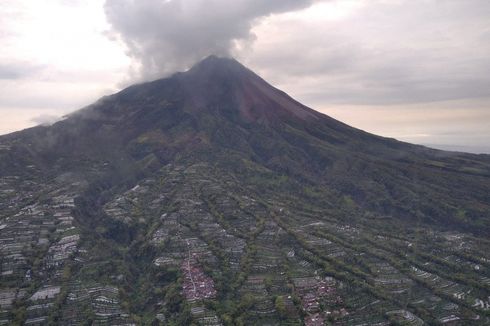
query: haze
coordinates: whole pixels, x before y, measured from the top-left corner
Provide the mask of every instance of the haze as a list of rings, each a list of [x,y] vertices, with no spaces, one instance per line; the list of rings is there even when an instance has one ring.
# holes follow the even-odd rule
[[[490,2],[483,0],[416,0],[317,1],[201,0],[106,0],[48,0],[44,1],[6,0],[0,8],[0,88],[0,134],[6,133],[43,123],[51,123],[67,113],[89,104],[100,96],[114,92],[132,83],[159,78],[190,67],[193,63],[210,54],[235,57],[274,85],[309,106],[356,127],[381,135],[439,148],[490,154]]]

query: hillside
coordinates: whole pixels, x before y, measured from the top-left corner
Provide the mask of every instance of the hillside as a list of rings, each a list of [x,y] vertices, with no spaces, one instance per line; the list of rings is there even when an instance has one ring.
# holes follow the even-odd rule
[[[490,313],[490,156],[439,151],[373,135],[351,127],[302,105],[234,60],[210,56],[185,72],[152,82],[131,86],[72,114],[51,126],[40,126],[0,137],[0,214],[1,256],[0,321],[30,324],[152,324],[253,325],[392,324],[488,324]]]

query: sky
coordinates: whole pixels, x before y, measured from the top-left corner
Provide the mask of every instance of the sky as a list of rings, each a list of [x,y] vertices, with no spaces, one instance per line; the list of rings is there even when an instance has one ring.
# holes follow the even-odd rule
[[[90,104],[102,96],[113,93],[133,83],[165,77],[177,71],[183,71],[208,55],[233,56],[274,85],[308,106],[361,129],[384,136],[444,149],[490,154],[490,0],[164,0],[2,0],[0,12],[0,135],[39,124],[49,124],[66,114]]]

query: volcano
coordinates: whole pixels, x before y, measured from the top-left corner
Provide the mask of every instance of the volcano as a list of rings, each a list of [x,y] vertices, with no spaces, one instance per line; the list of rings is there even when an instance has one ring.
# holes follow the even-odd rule
[[[305,106],[274,87],[235,60],[210,56],[188,70],[165,79],[134,85],[71,114],[52,126],[39,126],[0,137],[0,204],[2,321],[47,324],[176,324],[231,325],[364,324],[469,322],[483,325],[489,322],[490,268],[490,156],[441,151],[377,136],[349,126]]]

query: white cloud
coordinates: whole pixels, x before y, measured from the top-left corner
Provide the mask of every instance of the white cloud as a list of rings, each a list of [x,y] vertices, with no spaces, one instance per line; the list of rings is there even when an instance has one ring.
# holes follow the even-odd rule
[[[130,60],[125,54],[123,45],[108,39],[104,34],[110,27],[106,21],[103,9],[104,0],[79,0],[75,1],[49,0],[42,1],[20,0],[3,0],[0,9],[0,40],[2,47],[0,55],[0,110],[3,121],[8,120],[0,125],[0,133],[26,128],[33,125],[32,118],[44,114],[62,115],[68,112],[81,108],[105,94],[117,90],[117,85],[126,75]]]
[[[127,46],[130,54],[137,64],[134,77],[141,77],[145,79],[153,79],[167,75],[178,70],[184,70],[197,61],[211,54],[226,56],[235,52],[237,41],[246,42],[254,39],[250,30],[256,19],[275,13],[295,10],[309,6],[315,0],[236,0],[232,1],[224,0],[171,0],[167,1],[155,0],[106,0],[105,9],[108,20],[112,25],[114,33],[120,36]]]
[[[306,10],[268,17],[254,27],[253,32],[257,38],[250,52],[243,56],[247,63],[258,70],[268,79],[292,92],[313,105],[319,105],[323,103],[366,104],[392,104],[440,101],[456,99],[490,97],[490,43],[483,40],[490,31],[490,2],[486,1],[425,1],[336,1],[317,4]],[[330,9],[338,14],[322,15]]]

